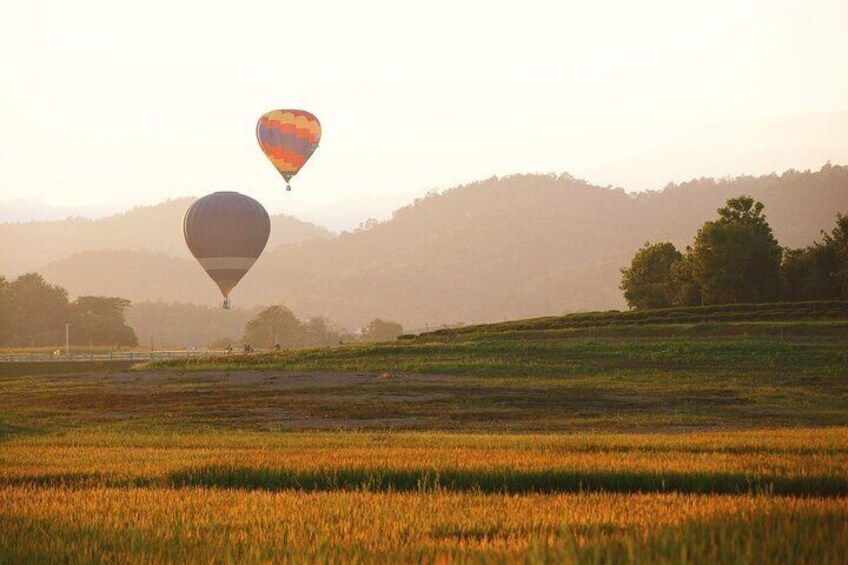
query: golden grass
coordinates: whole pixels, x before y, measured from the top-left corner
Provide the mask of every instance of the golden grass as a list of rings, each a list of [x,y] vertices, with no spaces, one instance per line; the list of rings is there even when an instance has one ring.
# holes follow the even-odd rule
[[[50,559],[71,555],[82,561],[92,558],[104,562],[167,561],[216,562],[231,559],[242,562],[313,559],[350,561],[388,559],[396,561],[478,558],[520,561],[532,557],[571,560],[598,555],[614,556],[623,550],[635,557],[651,545],[654,534],[666,528],[684,532],[688,524],[709,524],[721,520],[749,521],[756,519],[829,514],[848,521],[848,509],[843,501],[770,497],[734,496],[584,494],[580,495],[487,495],[468,493],[250,492],[197,489],[121,489],[101,488],[77,490],[1,487],[0,496],[2,515],[0,542],[8,556],[20,553]],[[807,539],[808,543],[820,544],[828,540]]]
[[[848,428],[820,428],[677,434],[498,435],[494,434],[322,432],[292,433],[231,432],[170,435],[165,432],[131,433],[84,430],[57,435],[11,437],[0,446],[0,563],[85,562],[463,562],[467,561],[616,563],[626,561],[653,563],[707,562],[808,563],[844,563],[848,557]],[[798,496],[777,496],[767,487],[772,483]],[[420,483],[427,476],[450,479]],[[569,483],[570,472],[580,484]]]
[[[805,477],[823,475],[848,478],[848,428],[820,428],[660,435],[654,434],[516,435],[429,433],[335,433],[331,432],[186,434],[175,437],[152,434],[107,434],[85,433],[10,440],[4,443],[0,479],[19,478],[55,473],[95,473],[115,479],[145,478],[155,479],[180,470],[217,465],[242,468],[323,471],[344,468],[392,470],[533,471],[571,470],[590,474],[594,471],[695,472],[707,474],[739,473],[751,476]]]

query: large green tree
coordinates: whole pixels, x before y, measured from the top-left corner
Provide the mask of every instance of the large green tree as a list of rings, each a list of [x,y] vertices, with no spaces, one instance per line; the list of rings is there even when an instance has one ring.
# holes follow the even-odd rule
[[[691,247],[687,247],[686,252],[682,259],[674,264],[671,269],[671,276],[672,302],[674,306],[697,306],[703,304],[702,292],[700,286],[694,276],[694,266],[693,251]]]
[[[331,328],[327,319],[320,317],[313,318],[305,322],[301,322],[289,309],[283,306],[276,305],[264,309],[245,324],[243,339],[244,343],[259,348],[270,349],[279,344],[281,348],[306,347],[313,347],[336,344],[339,339],[339,332]]]
[[[69,306],[66,289],[48,284],[40,274],[29,273],[20,276],[5,287],[8,310],[8,323],[7,344],[21,346],[40,346],[61,344],[64,338],[64,324],[69,321]]]
[[[327,319],[322,317],[315,317],[301,324],[301,334],[304,346],[314,346],[335,345],[339,339],[338,331],[334,330]]]
[[[835,228],[829,233],[823,233],[823,239],[806,248],[788,250],[784,253],[782,266],[787,298],[791,300],[819,300],[848,298],[848,217],[838,213]]]
[[[5,277],[0,276],[0,345],[7,343],[11,332],[11,307],[8,290],[9,284]]]
[[[282,347],[296,347],[302,345],[302,333],[301,324],[292,311],[283,306],[275,305],[262,310],[257,316],[246,323],[244,331],[244,342],[258,348],[271,348],[278,344]]]
[[[72,343],[80,345],[86,345],[90,343],[101,345],[119,345],[134,346],[138,344],[137,338],[132,328],[126,325],[124,315],[125,309],[130,305],[130,301],[122,298],[91,296],[82,296],[70,304],[69,313],[72,326]]]
[[[726,206],[718,210],[719,220],[706,222],[697,234],[693,250],[693,275],[701,290],[704,302],[708,304],[759,302],[779,300],[782,293],[782,281],[780,268],[782,252],[763,213],[763,204],[746,195],[727,200]]]
[[[669,307],[674,306],[676,293],[673,274],[676,265],[683,260],[683,256],[671,242],[654,243],[646,242],[637,252],[634,256],[629,267],[622,269],[622,281],[620,287],[629,306],[638,310]]]
[[[367,341],[393,341],[404,332],[401,324],[396,322],[383,320],[378,318],[369,322],[363,332],[363,339]]]
[[[830,275],[838,290],[838,297],[843,298],[848,298],[848,216],[838,214],[836,226],[831,233],[824,235],[823,245],[832,249],[835,259]]]

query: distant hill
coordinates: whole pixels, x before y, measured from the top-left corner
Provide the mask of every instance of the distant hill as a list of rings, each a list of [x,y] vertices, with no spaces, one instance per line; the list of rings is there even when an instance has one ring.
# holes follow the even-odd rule
[[[391,220],[330,239],[316,239],[278,246],[265,254],[232,295],[239,307],[282,302],[300,317],[323,315],[346,328],[354,328],[377,316],[398,321],[410,329],[458,322],[473,323],[625,307],[618,287],[621,269],[645,240],[670,240],[681,248],[692,242],[697,229],[730,197],[746,193],[765,203],[767,216],[781,245],[794,247],[808,244],[834,225],[836,212],[848,210],[848,167],[828,166],[817,172],[796,172],[722,180],[704,179],[670,185],[661,191],[630,194],[620,189],[601,188],[565,175],[519,175],[474,183],[429,196],[396,211]],[[195,264],[166,256],[100,251],[64,259],[41,270],[50,281],[65,286],[73,294],[96,292],[124,296],[136,300],[180,301],[214,305],[218,300],[215,288]]]
[[[13,199],[0,199],[0,223],[40,221],[56,221],[76,216],[90,218],[101,218],[114,214],[116,210],[110,210],[106,205],[54,206],[49,204],[40,199],[20,198]]]
[[[0,239],[3,243],[3,249],[0,255],[0,272],[8,277],[37,268],[45,264],[64,259],[79,252],[97,250],[127,250],[166,254],[175,257],[190,258],[183,239],[182,230],[182,217],[194,198],[180,198],[152,206],[141,206],[124,213],[100,219],[72,218],[57,221],[17,223],[0,223]],[[283,215],[274,215],[272,219],[272,232],[267,248],[272,249],[280,244],[301,242],[309,239],[332,237],[331,233],[323,228]]]
[[[217,289],[196,262],[159,253],[140,251],[107,249],[80,252],[36,269],[48,280],[64,287],[73,295],[89,294],[94,295],[119,296],[130,299],[134,302],[149,301],[184,302],[210,305],[219,302]]]

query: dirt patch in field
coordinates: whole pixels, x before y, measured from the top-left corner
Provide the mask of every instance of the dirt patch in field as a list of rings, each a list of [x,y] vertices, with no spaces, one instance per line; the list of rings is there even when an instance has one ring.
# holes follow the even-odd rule
[[[457,376],[395,374],[392,379],[380,379],[378,375],[367,373],[317,373],[274,371],[249,371],[177,373],[172,371],[154,370],[38,377],[38,385],[17,391],[16,402],[21,407],[53,417],[65,415],[74,420],[109,422],[146,419],[176,420],[182,423],[228,427],[305,429],[312,428],[418,428],[431,425],[438,419],[437,405],[445,403],[452,396],[444,391]]]

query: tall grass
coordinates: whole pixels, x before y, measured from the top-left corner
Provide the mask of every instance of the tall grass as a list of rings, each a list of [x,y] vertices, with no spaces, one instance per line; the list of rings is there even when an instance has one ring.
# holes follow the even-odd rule
[[[0,484],[71,488],[152,486],[276,490],[468,491],[496,493],[566,492],[607,492],[762,493],[801,496],[848,497],[848,429],[827,429],[661,435],[566,435],[516,436],[483,434],[349,433],[217,433],[212,440],[208,434],[188,434],[175,441],[163,434],[73,434],[54,437],[22,437],[4,444],[4,464],[0,465]]]
[[[752,496],[575,494],[565,495],[492,495],[473,493],[420,492],[408,493],[331,492],[327,493],[240,491],[196,489],[42,489],[0,486],[0,562],[17,563],[70,562],[362,562],[440,562],[463,561],[605,563],[629,562],[662,563],[698,562],[815,563],[843,563],[848,555],[848,510],[843,501]]]

